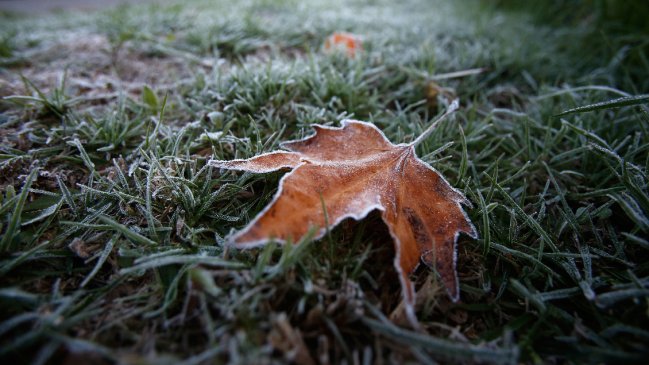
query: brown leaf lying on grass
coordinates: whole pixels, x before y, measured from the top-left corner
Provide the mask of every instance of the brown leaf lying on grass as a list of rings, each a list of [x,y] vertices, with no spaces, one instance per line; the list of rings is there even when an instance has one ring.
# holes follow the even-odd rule
[[[325,40],[324,49],[329,52],[333,51],[338,50],[344,51],[348,57],[354,58],[358,52],[363,51],[362,42],[359,36],[350,33],[340,32],[335,32]]]
[[[210,162],[216,167],[260,173],[264,173],[283,169],[294,169],[282,178],[279,189],[271,203],[244,229],[230,238],[239,247],[254,247],[272,240],[283,242],[299,242],[311,229],[317,229],[316,238],[322,237],[329,227],[333,227],[346,218],[362,219],[373,210],[379,210],[395,242],[395,267],[400,276],[407,316],[414,322],[414,288],[408,276],[418,265],[420,260],[436,269],[451,298],[455,301],[459,299],[459,287],[456,269],[456,243],[460,231],[476,238],[475,229],[459,204],[468,202],[461,192],[455,189],[436,171],[416,156],[414,146],[427,136],[426,132],[412,143],[393,145],[374,124],[352,120],[344,120],[341,129],[315,125],[316,134],[301,140],[286,142],[281,146],[289,151],[277,151],[242,160]],[[444,116],[455,110],[456,103]]]

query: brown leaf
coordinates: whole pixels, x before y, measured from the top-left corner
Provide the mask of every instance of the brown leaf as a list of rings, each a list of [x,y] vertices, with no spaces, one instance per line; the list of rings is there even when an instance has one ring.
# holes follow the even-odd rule
[[[255,247],[271,240],[297,243],[313,228],[317,229],[316,239],[322,237],[327,229],[325,221],[332,227],[347,218],[362,219],[372,210],[379,210],[394,240],[396,256],[393,264],[399,274],[408,317],[414,319],[414,288],[408,276],[422,261],[437,271],[451,298],[455,301],[459,299],[459,288],[456,270],[456,244],[459,233],[463,232],[474,238],[478,235],[460,205],[469,203],[460,191],[455,189],[436,171],[416,156],[414,147],[422,138],[410,144],[393,145],[374,124],[352,120],[344,120],[340,128],[314,125],[315,134],[302,140],[286,142],[281,146],[289,151],[277,151],[242,160],[210,162],[216,167],[260,173],[284,169],[293,169],[281,179],[279,188],[272,202],[244,229],[230,238],[237,247]]]
[[[329,52],[339,50],[345,51],[347,56],[351,58],[355,57],[358,51],[362,51],[363,47],[362,45],[362,41],[359,36],[350,33],[342,32],[335,32],[325,40],[324,47],[325,51]]]

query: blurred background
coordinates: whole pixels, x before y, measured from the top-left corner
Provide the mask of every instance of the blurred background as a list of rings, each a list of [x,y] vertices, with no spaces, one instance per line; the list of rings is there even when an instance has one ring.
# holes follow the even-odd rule
[[[628,29],[641,30],[649,33],[649,1],[643,0],[631,0],[627,1],[613,0],[545,0],[531,1],[509,0],[475,0],[476,6],[491,6],[505,10],[524,11],[532,14],[538,20],[554,24],[573,24],[584,21],[593,21],[601,24],[612,25],[621,30]],[[79,10],[95,10],[117,6],[123,4],[164,3],[170,0],[0,0],[0,11],[22,13],[40,13],[52,11]]]
[[[51,11],[78,10],[95,10],[128,3],[135,4],[149,2],[160,2],[165,0],[0,0],[0,10],[4,11],[22,13],[30,13],[37,12],[39,13]]]

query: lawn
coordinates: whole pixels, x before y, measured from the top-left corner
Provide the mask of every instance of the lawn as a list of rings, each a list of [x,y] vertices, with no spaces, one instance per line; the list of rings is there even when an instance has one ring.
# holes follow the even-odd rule
[[[640,2],[582,1],[521,4],[509,0],[405,1],[194,0],[153,5],[122,6],[95,12],[60,12],[27,16],[0,12],[0,358],[6,364],[127,364],[296,363],[303,364],[502,363],[640,363],[649,356],[649,104],[649,7]],[[417,154],[466,195],[472,206],[465,209],[478,231],[478,239],[460,236],[457,250],[461,301],[451,302],[435,271],[422,264],[411,276],[417,290],[416,324],[405,317],[392,237],[377,211],[360,221],[346,219],[320,239],[242,250],[228,244],[230,236],[247,225],[271,201],[285,172],[250,174],[216,168],[209,161],[250,157],[279,149],[280,143],[313,134],[312,124],[338,126],[345,117],[374,123],[395,144],[415,140],[457,98],[461,107],[416,148]],[[357,54],[325,49],[325,41],[335,32],[351,32],[363,42]]]

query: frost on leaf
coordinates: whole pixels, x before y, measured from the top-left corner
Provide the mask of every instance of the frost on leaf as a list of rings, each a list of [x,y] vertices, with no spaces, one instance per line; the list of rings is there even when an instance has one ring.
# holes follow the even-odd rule
[[[396,254],[394,265],[400,277],[407,316],[414,319],[414,288],[408,277],[421,261],[435,269],[453,301],[459,300],[459,289],[456,268],[456,243],[460,231],[476,238],[476,230],[460,206],[468,200],[436,171],[416,156],[413,144],[392,144],[374,124],[352,120],[344,120],[340,129],[315,125],[316,134],[301,140],[285,142],[281,146],[287,151],[277,151],[242,160],[224,161],[211,161],[212,165],[221,168],[261,173],[284,169],[293,169],[281,179],[279,189],[270,204],[245,228],[230,238],[237,247],[255,247],[271,240],[297,242],[313,228],[317,229],[316,239],[322,237],[327,230],[325,221],[332,227],[347,218],[361,219],[374,209],[380,211],[394,241]]]

